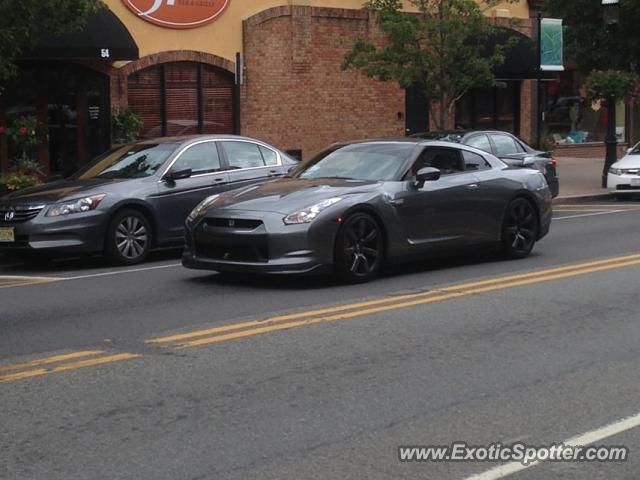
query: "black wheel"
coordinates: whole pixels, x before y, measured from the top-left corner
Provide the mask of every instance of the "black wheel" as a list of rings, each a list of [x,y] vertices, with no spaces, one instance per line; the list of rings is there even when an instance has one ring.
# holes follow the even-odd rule
[[[538,222],[536,213],[531,203],[523,198],[517,198],[508,205],[505,216],[502,235],[502,248],[505,254],[510,258],[519,259],[527,257],[531,252],[536,242],[538,235]]]
[[[132,265],[140,263],[144,261],[148,255],[150,249],[152,237],[152,232],[150,223],[144,214],[136,210],[124,210],[116,214],[112,220],[108,228],[105,243],[105,253],[110,259],[119,264],[126,265]]]
[[[335,249],[335,273],[348,283],[360,283],[368,281],[378,273],[383,260],[384,241],[382,231],[375,219],[366,213],[357,213],[347,218],[338,232]]]

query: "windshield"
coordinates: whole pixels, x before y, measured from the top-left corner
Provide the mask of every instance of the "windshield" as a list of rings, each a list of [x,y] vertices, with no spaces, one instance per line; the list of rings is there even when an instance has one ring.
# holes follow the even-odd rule
[[[304,179],[329,178],[340,178],[354,180],[387,181],[397,179],[406,161],[411,155],[416,145],[412,143],[382,143],[378,144],[358,144],[345,146],[341,148],[326,151],[316,157],[299,172],[294,176]]]
[[[628,154],[635,155],[640,155],[640,143],[638,143],[630,150]]]
[[[117,148],[99,157],[77,173],[74,177],[78,179],[108,178],[123,179],[128,179],[148,177],[154,175],[162,166],[168,158],[178,147],[178,143],[165,143],[163,144],[145,144],[129,145]]]

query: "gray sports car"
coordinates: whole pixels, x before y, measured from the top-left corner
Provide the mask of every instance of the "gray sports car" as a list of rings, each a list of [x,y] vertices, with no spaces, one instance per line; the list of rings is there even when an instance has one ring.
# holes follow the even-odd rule
[[[543,175],[536,170],[511,168],[491,154],[475,148],[444,142],[415,139],[358,142],[334,145],[296,168],[282,179],[227,192],[207,198],[189,216],[186,223],[186,245],[182,262],[186,267],[219,271],[274,273],[334,272],[348,282],[364,282],[375,276],[383,264],[422,256],[439,248],[489,243],[500,244],[507,257],[524,258],[531,252],[536,242],[549,232],[552,213],[552,197]]]

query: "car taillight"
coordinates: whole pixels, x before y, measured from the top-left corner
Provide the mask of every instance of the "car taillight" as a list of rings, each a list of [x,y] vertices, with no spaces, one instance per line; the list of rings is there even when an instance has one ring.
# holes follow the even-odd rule
[[[557,160],[555,158],[551,158],[551,164],[553,168],[556,168],[557,166]]]

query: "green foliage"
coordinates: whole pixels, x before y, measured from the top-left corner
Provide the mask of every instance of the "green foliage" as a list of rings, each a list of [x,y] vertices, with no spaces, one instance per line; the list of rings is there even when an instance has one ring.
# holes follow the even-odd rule
[[[0,184],[5,186],[10,191],[14,191],[35,186],[42,184],[42,182],[38,176],[34,175],[30,175],[17,171],[13,171],[5,175],[0,176]]]
[[[0,0],[0,91],[5,83],[16,74],[15,60],[24,52],[35,46],[39,40],[48,35],[53,35],[76,31],[85,25],[87,15],[95,11],[103,5],[101,0]]]
[[[606,99],[613,98],[616,100],[622,100],[631,95],[636,95],[640,85],[640,77],[635,73],[626,71],[614,70],[608,70],[604,71],[595,71],[590,74],[586,81],[585,86],[591,98],[596,99]]]
[[[143,122],[133,111],[130,107],[124,107],[118,110],[117,110],[112,113],[112,134],[114,143],[117,144],[128,143],[139,139],[141,133],[143,128]]]
[[[637,28],[640,23],[640,11],[637,0],[620,0],[619,4],[620,14],[620,22],[616,25],[607,26],[603,19],[603,6],[600,0],[545,0],[546,15],[564,19],[565,31],[565,45],[569,56],[583,73],[587,73],[593,70],[603,70],[611,68],[637,72],[640,68],[640,38],[637,34]]]
[[[10,141],[23,153],[23,157],[27,157],[27,152],[34,148],[37,144],[37,120],[35,116],[22,116],[14,120],[6,131]]]
[[[438,100],[442,107],[438,117],[432,116],[441,130],[445,128],[446,113],[452,109],[456,101],[472,88],[491,87],[498,84],[492,70],[504,62],[506,50],[517,40],[512,38],[507,45],[498,46],[492,51],[487,51],[487,40],[498,31],[484,15],[482,9],[475,0],[408,0],[418,10],[417,14],[402,12],[402,2],[398,0],[368,0],[364,7],[376,13],[377,25],[388,39],[382,47],[366,39],[358,39],[345,57],[342,65],[343,69],[356,68],[366,75],[384,81],[395,80],[403,89],[415,85],[421,87],[427,98]],[[487,8],[498,5],[498,0],[487,0],[482,4]]]

